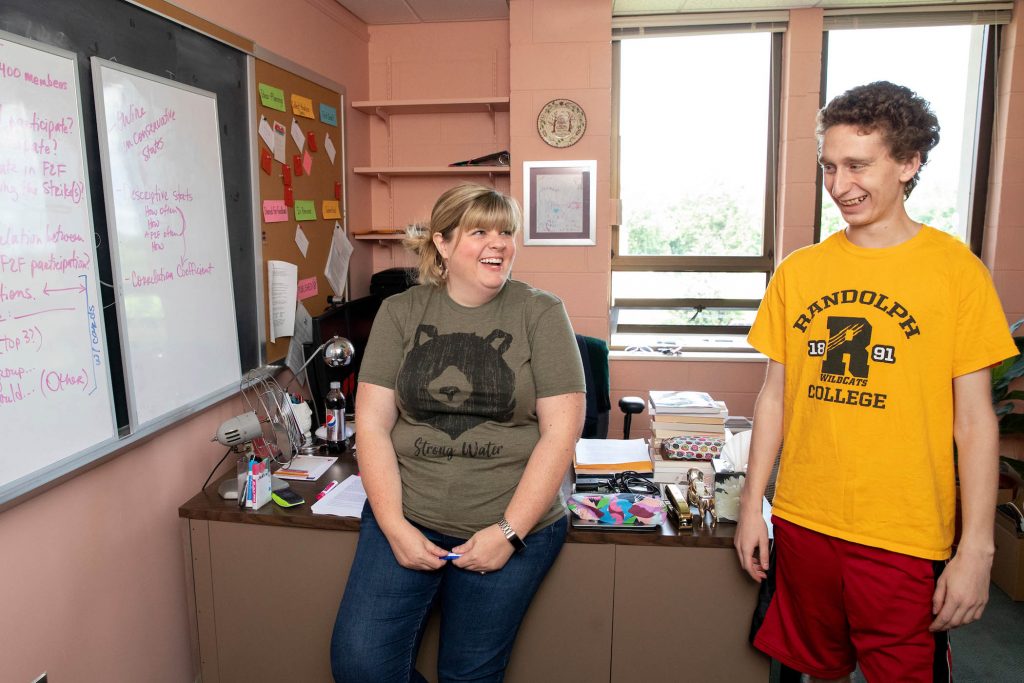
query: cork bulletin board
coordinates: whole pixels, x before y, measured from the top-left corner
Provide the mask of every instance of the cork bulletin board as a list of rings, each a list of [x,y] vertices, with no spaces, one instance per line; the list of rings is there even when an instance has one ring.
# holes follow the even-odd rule
[[[254,159],[257,165],[259,217],[261,227],[263,299],[268,309],[263,312],[267,363],[286,357],[290,337],[279,337],[271,343],[267,265],[268,261],[283,261],[297,266],[299,287],[298,297],[312,317],[318,315],[327,307],[327,296],[336,294],[324,274],[335,225],[345,228],[343,145],[344,88],[333,89],[257,57],[255,61],[254,128],[258,131]]]

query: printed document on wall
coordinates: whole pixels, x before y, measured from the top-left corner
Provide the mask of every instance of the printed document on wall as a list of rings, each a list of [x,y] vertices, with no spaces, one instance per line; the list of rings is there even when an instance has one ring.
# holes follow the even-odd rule
[[[270,315],[270,332],[271,342],[275,342],[278,337],[293,336],[295,317],[295,303],[297,299],[297,265],[282,261],[270,260],[268,264],[268,272]]]
[[[285,365],[295,374],[299,384],[305,385],[306,373],[298,373],[304,362],[302,347],[303,343],[312,343],[313,339],[312,332],[312,318],[302,302],[296,302],[295,314],[294,333],[290,341]]]
[[[340,297],[344,292],[346,286],[349,263],[353,250],[353,246],[347,237],[340,224],[336,222],[334,228],[331,246],[324,273],[335,294]]]

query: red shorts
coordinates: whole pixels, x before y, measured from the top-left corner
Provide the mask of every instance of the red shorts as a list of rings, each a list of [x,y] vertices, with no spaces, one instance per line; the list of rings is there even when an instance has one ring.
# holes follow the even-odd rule
[[[754,642],[756,647],[787,666],[817,678],[832,679],[849,675],[858,664],[867,681],[951,681],[951,657],[946,632],[930,633],[928,628],[934,617],[931,608],[937,578],[945,564],[853,543],[822,534],[773,517],[775,592]]]

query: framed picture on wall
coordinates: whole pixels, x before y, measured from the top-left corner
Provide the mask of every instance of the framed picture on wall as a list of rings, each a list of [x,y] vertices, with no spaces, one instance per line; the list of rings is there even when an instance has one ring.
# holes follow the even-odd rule
[[[546,161],[524,162],[524,245],[595,245],[596,201],[596,160],[578,161]]]

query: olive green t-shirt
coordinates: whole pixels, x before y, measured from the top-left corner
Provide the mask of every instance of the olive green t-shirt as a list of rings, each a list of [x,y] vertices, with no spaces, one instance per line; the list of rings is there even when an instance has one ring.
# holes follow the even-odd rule
[[[464,539],[497,521],[504,513],[539,438],[535,399],[586,390],[579,351],[564,307],[557,297],[510,279],[495,298],[480,307],[468,308],[453,302],[443,287],[420,285],[385,300],[376,316],[358,380],[395,390],[399,414],[392,433],[402,484],[403,507],[406,518],[437,531]],[[556,497],[534,530],[551,524],[564,513],[560,497]]]

